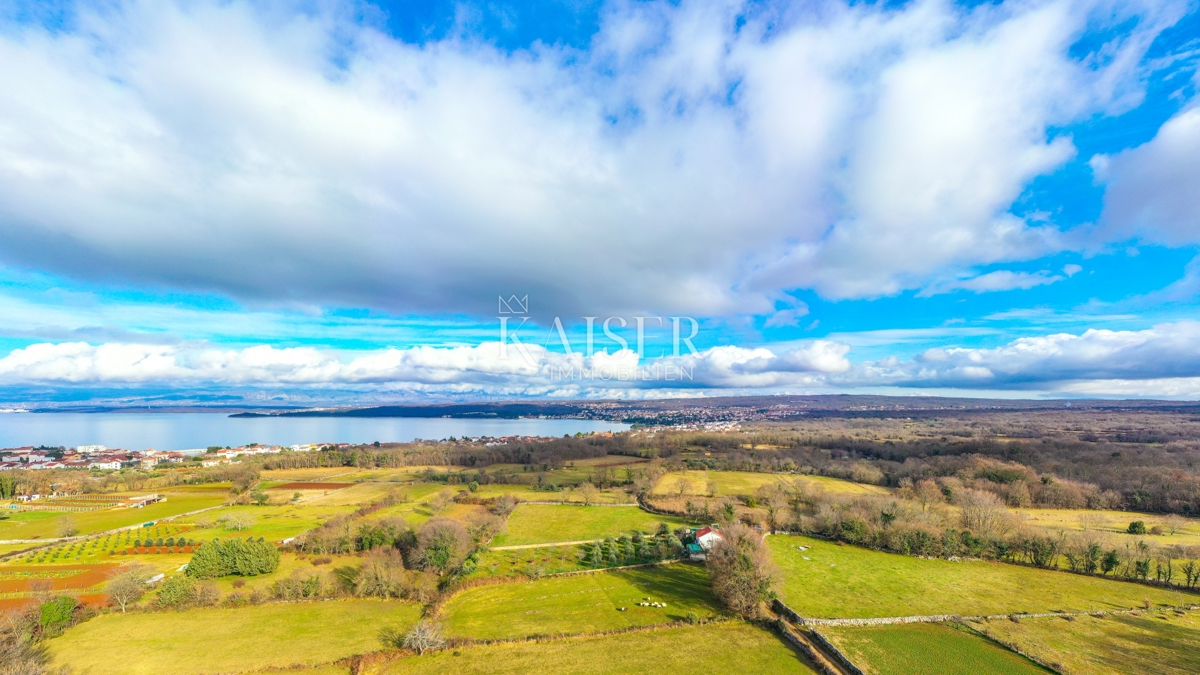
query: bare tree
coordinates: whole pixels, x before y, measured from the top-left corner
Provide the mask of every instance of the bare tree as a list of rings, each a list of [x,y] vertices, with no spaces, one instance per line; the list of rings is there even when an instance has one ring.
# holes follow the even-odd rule
[[[1077,517],[1077,521],[1084,530],[1099,531],[1105,530],[1110,524],[1108,518],[1098,513],[1092,512],[1086,512]]]
[[[929,479],[925,479],[917,482],[913,487],[913,493],[917,501],[920,503],[923,510],[927,510],[931,505],[944,503],[945,499],[944,495],[942,491],[935,481]]]
[[[234,531],[242,531],[254,525],[255,519],[252,515],[241,512],[234,512],[224,516],[218,521],[224,528]]]
[[[589,482],[585,482],[579,486],[578,491],[585,506],[590,506],[592,502],[596,499],[598,492],[596,486]]]
[[[403,597],[405,593],[405,571],[402,557],[396,549],[390,547],[383,549],[373,549],[363,556],[363,564],[355,580],[355,593],[360,596],[387,598],[396,598]]]
[[[438,513],[445,509],[452,500],[454,495],[450,490],[443,490],[434,495],[428,504],[434,514]]]
[[[518,503],[518,499],[514,496],[506,493],[496,498],[491,507],[491,512],[501,517],[505,518],[512,513]]]
[[[56,526],[57,536],[61,538],[66,538],[74,536],[78,533],[78,528],[74,519],[69,516],[61,516],[56,521]]]
[[[1174,535],[1183,530],[1187,523],[1187,519],[1177,514],[1169,514],[1163,520],[1163,526],[1170,535]]]
[[[733,611],[749,615],[757,614],[760,606],[769,596],[774,580],[774,570],[761,537],[755,531],[744,525],[734,522],[720,532],[722,537],[707,554],[707,564],[714,595]]]
[[[428,651],[442,648],[446,643],[442,627],[438,624],[429,620],[421,620],[411,628],[403,638],[402,646],[422,654]]]
[[[111,602],[120,608],[121,612],[125,613],[128,606],[136,602],[146,593],[146,581],[150,578],[149,568],[142,566],[136,566],[117,576],[108,582],[105,588],[107,596]]]
[[[979,534],[991,534],[999,530],[1005,522],[1008,511],[1003,502],[999,497],[990,492],[971,489],[965,489],[957,492],[955,502],[961,508],[963,527]]]
[[[682,477],[676,481],[675,488],[679,497],[683,497],[683,495],[687,494],[690,489],[690,482],[686,478]]]

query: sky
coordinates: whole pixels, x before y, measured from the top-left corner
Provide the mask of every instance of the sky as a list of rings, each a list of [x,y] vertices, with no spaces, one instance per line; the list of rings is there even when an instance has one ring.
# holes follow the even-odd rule
[[[0,2],[0,368],[0,407],[194,402],[301,406],[519,398],[557,399],[844,393],[1042,398],[1200,398],[1200,6],[1196,1],[804,2],[546,0],[541,2],[172,1]]]

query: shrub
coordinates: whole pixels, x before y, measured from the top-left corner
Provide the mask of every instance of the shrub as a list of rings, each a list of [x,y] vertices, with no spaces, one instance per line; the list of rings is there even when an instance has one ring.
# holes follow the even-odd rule
[[[1139,535],[1143,535],[1147,534],[1147,529],[1144,521],[1134,521],[1129,524],[1127,531],[1130,534]]]
[[[214,539],[202,545],[194,554],[187,569],[187,576],[203,579],[207,579],[235,574],[241,576],[253,576],[273,572],[278,566],[281,557],[274,546],[260,537],[257,541],[253,539],[241,540],[237,539],[229,540]]]
[[[60,596],[44,602],[40,607],[40,623],[43,628],[48,629],[60,628],[70,621],[77,602],[74,598],[67,596]]]
[[[173,607],[177,608],[186,606],[194,602],[197,596],[197,590],[195,581],[187,575],[180,575],[169,578],[161,583],[156,601],[162,607]]]

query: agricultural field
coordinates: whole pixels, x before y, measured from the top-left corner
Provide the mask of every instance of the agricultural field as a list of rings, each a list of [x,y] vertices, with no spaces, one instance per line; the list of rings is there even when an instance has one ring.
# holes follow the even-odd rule
[[[106,614],[86,622],[47,643],[54,665],[69,666],[74,672],[95,675],[133,675],[167,673],[179,675],[242,672],[276,666],[318,665],[381,648],[378,635],[382,626],[404,627],[415,622],[420,614],[420,605],[396,601],[358,600],[274,604],[237,608],[207,608],[165,613]]]
[[[978,673],[993,675],[1038,675],[1052,672],[1027,659],[965,629],[943,624],[919,623],[914,624],[855,627],[821,628],[820,632],[856,665],[865,672],[874,675],[974,675]]]
[[[817,618],[855,618],[937,614],[990,615],[1030,612],[1114,610],[1140,607],[1146,599],[1155,606],[1178,605],[1181,594],[1144,585],[996,562],[932,560],[881,552],[804,537],[778,535],[767,538],[770,555],[781,571],[780,598],[801,616]]]
[[[652,532],[656,530],[660,522],[666,522],[673,528],[688,524],[684,519],[647,513],[636,506],[589,506],[520,504],[509,517],[505,533],[498,536],[492,542],[493,547],[591,540],[631,533],[635,531]]]
[[[492,498],[507,494],[512,495],[523,501],[536,501],[577,503],[582,504],[583,499],[579,491],[571,487],[566,488],[555,491],[535,490],[533,486],[514,484],[500,484],[480,485],[474,496],[482,498]],[[634,502],[636,498],[624,490],[611,489],[598,491],[592,502],[596,504],[625,504]]]
[[[708,495],[708,485],[711,481],[716,487],[715,496],[751,496],[762,486],[777,484],[787,485],[794,484],[817,487],[831,493],[848,494],[886,494],[888,490],[880,486],[856,483],[829,477],[808,475],[789,475],[761,473],[718,471],[684,471],[664,474],[653,488],[652,494],[659,496],[677,495],[682,482],[685,496]]]
[[[1110,542],[1113,548],[1122,547],[1127,543],[1135,544],[1139,540],[1159,546],[1200,546],[1200,520],[1178,516],[1169,519],[1160,515],[1121,511],[1022,508],[1013,510],[1021,521],[1025,524],[1055,532],[1088,532],[1093,533]],[[1130,535],[1127,531],[1132,521],[1142,521],[1148,529],[1155,527],[1161,528],[1161,534]]]
[[[685,563],[544,578],[536,581],[503,583],[472,588],[459,593],[444,605],[441,612],[449,635],[482,639],[517,638],[539,635],[574,634],[682,621],[690,611],[704,618],[723,614],[710,593],[707,574],[701,566]],[[664,603],[667,607],[641,607],[636,603],[649,601]]]
[[[816,672],[774,633],[738,620],[699,626],[675,627],[617,635],[575,638],[537,643],[524,642],[475,647],[398,659],[371,672],[375,675],[522,675],[529,673],[571,673],[577,675],[631,675],[643,673],[704,673],[708,675],[741,675],[749,673],[781,673],[808,675]]]
[[[67,521],[77,534],[86,535],[178,515],[223,504],[229,494],[224,490],[201,491],[197,490],[176,491],[167,489],[155,491],[167,495],[167,501],[149,505],[142,508],[114,508],[83,512],[65,513],[42,511],[4,512],[10,517],[0,521],[0,540],[25,539],[47,539],[62,536],[62,524]]]
[[[1059,618],[1021,619],[1019,623],[1008,621],[992,621],[974,625],[977,629],[1003,643],[1013,645],[1041,661],[1054,665],[1063,675],[1125,675],[1129,673],[1148,675],[1187,675],[1200,672],[1200,613],[1144,612],[1134,615],[1081,616],[1069,621]]]

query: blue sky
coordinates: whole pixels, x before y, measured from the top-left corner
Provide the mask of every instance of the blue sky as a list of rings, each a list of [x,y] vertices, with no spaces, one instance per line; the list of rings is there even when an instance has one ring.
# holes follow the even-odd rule
[[[8,2],[0,6],[0,151],[0,397],[10,407],[60,401],[220,400],[311,404],[525,397],[555,398],[842,392],[1050,397],[1199,397],[1200,391],[1200,108],[1197,104],[1200,16],[1195,2],[592,2],[563,0],[537,3],[403,2]],[[517,341],[500,344],[497,296],[530,298]],[[675,352],[670,316],[696,319],[694,347]],[[646,317],[645,348],[636,354],[635,317]],[[608,319],[629,350],[602,333]],[[595,317],[591,354],[584,317]]]

